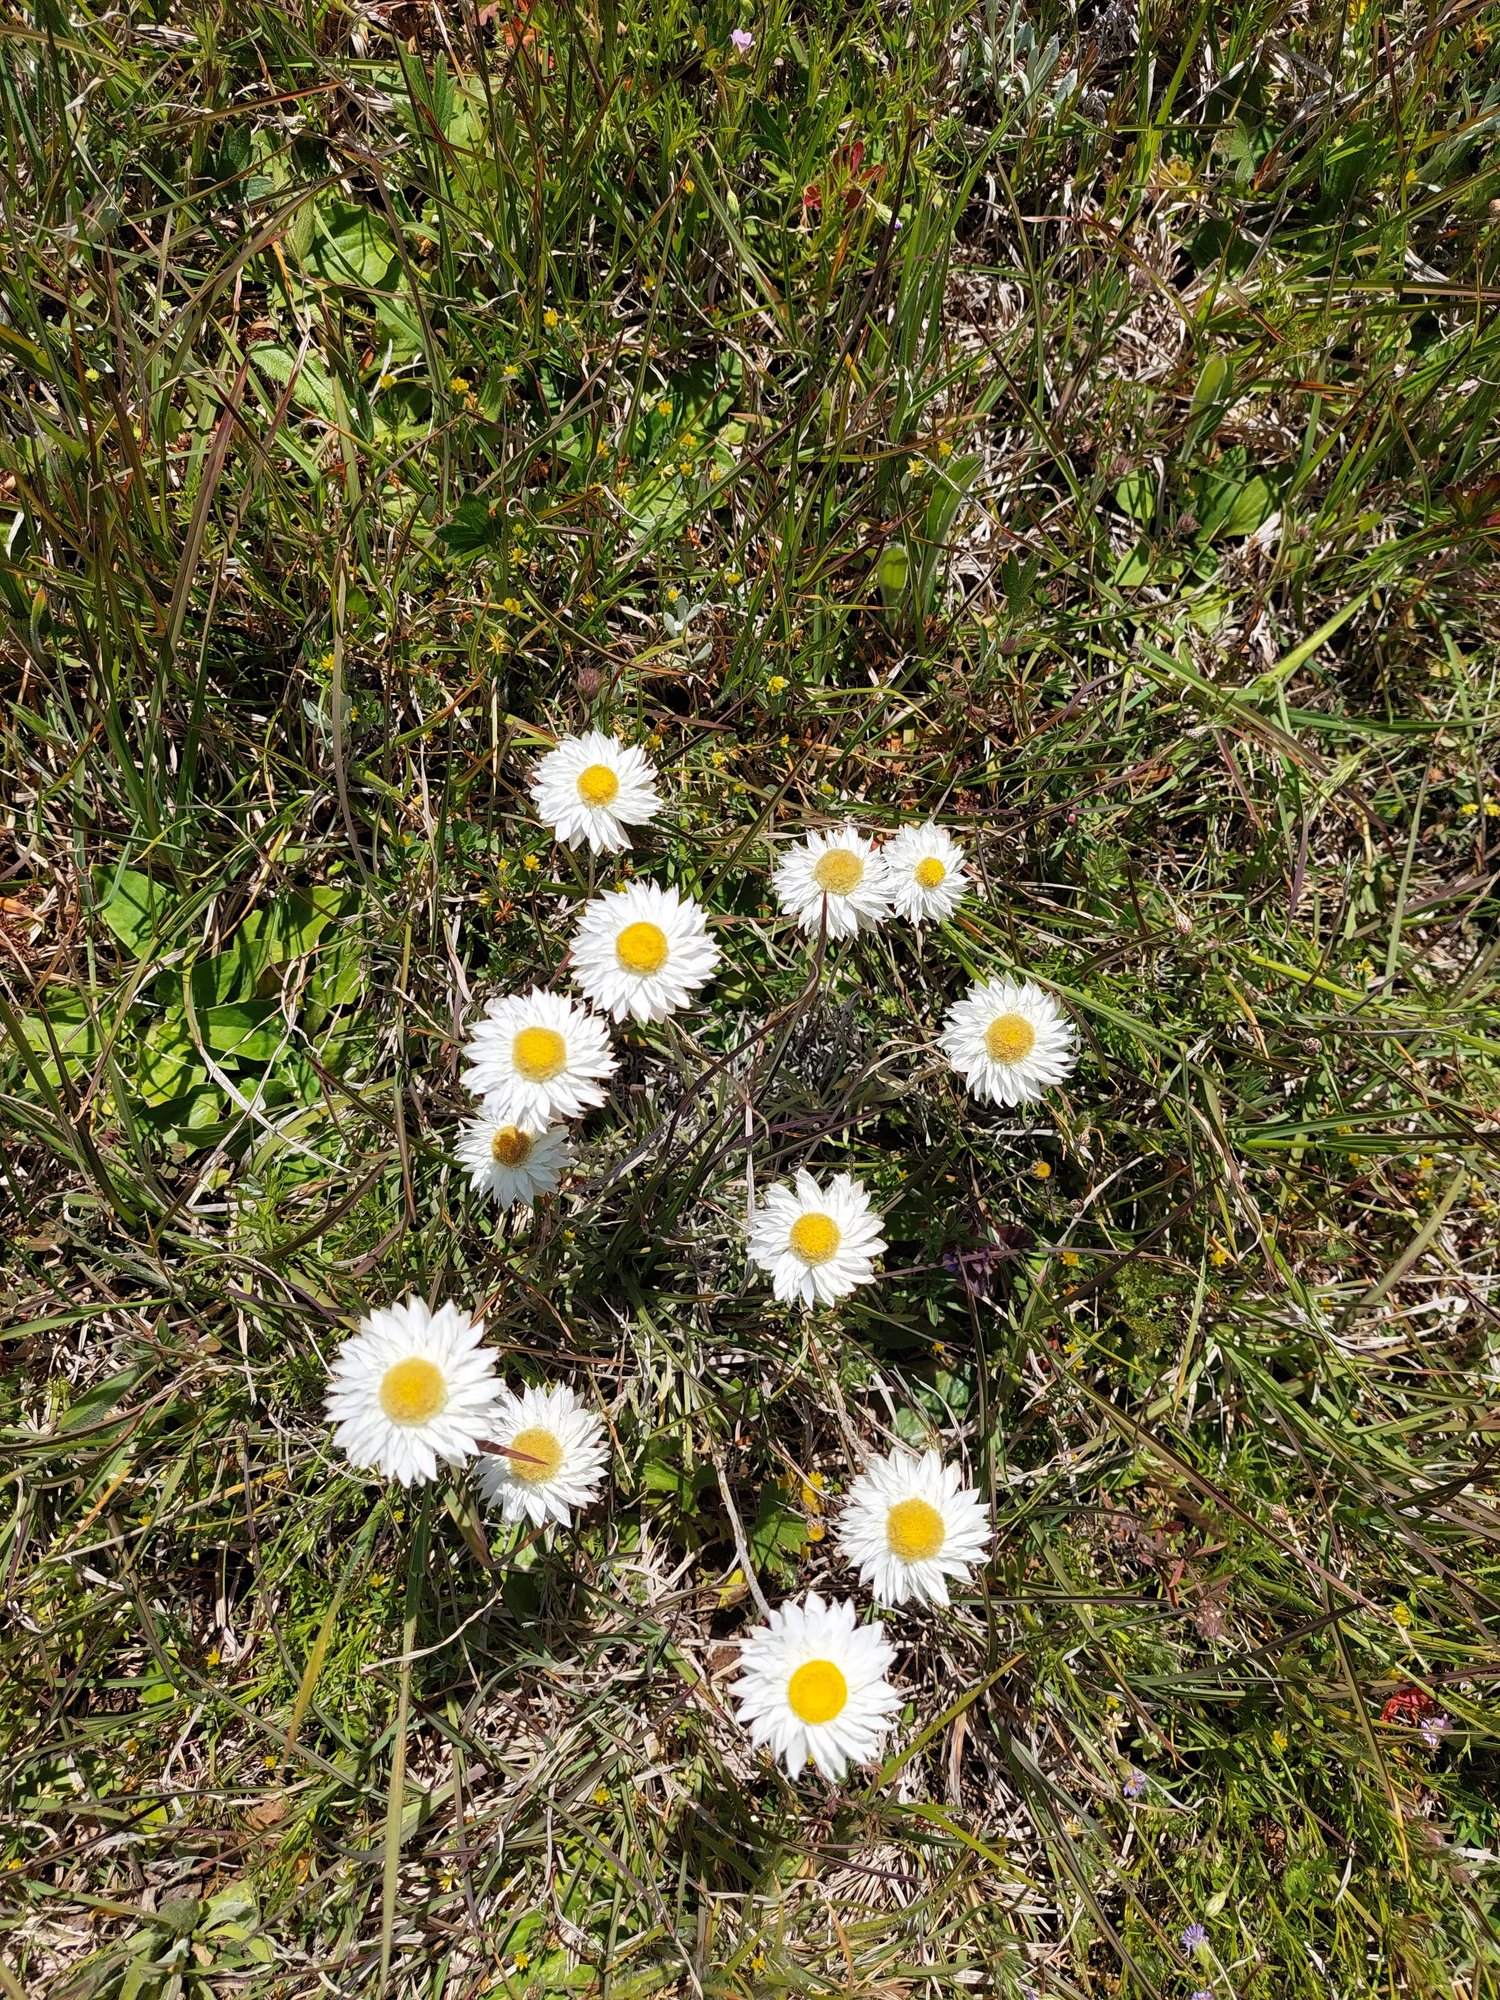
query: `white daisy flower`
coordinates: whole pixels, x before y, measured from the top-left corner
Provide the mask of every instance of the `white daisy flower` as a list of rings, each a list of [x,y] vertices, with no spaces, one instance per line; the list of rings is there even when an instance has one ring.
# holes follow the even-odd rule
[[[1032,982],[998,977],[978,984],[948,1011],[938,1043],[974,1095],[1009,1107],[1038,1099],[1046,1088],[1065,1080],[1077,1063],[1076,1031],[1054,997]]]
[[[874,1258],[887,1247],[879,1232],[882,1218],[873,1210],[862,1182],[844,1173],[835,1177],[824,1191],[810,1172],[799,1169],[795,1185],[777,1184],[766,1192],[752,1219],[748,1242],[749,1258],[771,1273],[774,1295],[778,1300],[831,1303],[874,1276]]]
[[[741,1677],[729,1688],[754,1744],[768,1747],[795,1778],[810,1759],[830,1782],[841,1781],[849,1764],[865,1764],[875,1756],[903,1699],[885,1676],[895,1654],[879,1622],[859,1626],[853,1601],[826,1603],[811,1591],[801,1603],[789,1602],[769,1613],[768,1623],[753,1630],[741,1643]]]
[[[472,1187],[490,1195],[499,1207],[533,1206],[538,1197],[556,1192],[562,1173],[573,1160],[564,1126],[556,1125],[537,1133],[502,1117],[487,1103],[478,1116],[462,1124],[454,1149],[455,1157],[469,1173]]]
[[[593,853],[610,852],[631,846],[628,828],[649,823],[660,809],[655,770],[645,753],[597,730],[563,739],[539,761],[529,789],[541,816],[559,839],[574,847],[585,840]]]
[[[877,925],[889,915],[890,897],[886,863],[871,841],[850,825],[840,829],[810,832],[803,841],[785,853],[775,869],[772,886],[782,910],[813,935],[826,923],[826,936],[831,940],[846,938]]]
[[[489,1001],[464,1050],[469,1062],[462,1079],[468,1090],[484,1100],[487,1114],[536,1134],[555,1121],[575,1118],[606,1101],[600,1082],[618,1067],[604,1023],[573,1000],[534,987],[529,995],[512,995]]]
[[[899,1450],[871,1462],[851,1486],[840,1521],[838,1538],[841,1552],[858,1567],[861,1581],[871,1585],[878,1602],[948,1604],[947,1578],[966,1579],[987,1551],[990,1535],[989,1517],[976,1489],[964,1486],[960,1467],[944,1463],[934,1449],[919,1458]]]
[[[937,923],[952,915],[964,898],[966,883],[963,851],[947,831],[931,822],[919,828],[904,827],[879,850],[887,869],[893,907],[899,915],[913,922]]]
[[[494,1373],[494,1354],[482,1346],[484,1327],[450,1302],[433,1311],[415,1297],[401,1304],[372,1311],[340,1349],[332,1364],[325,1405],[336,1443],[356,1467],[376,1469],[406,1486],[434,1479],[439,1458],[453,1465],[464,1465],[489,1431],[502,1389]]]
[[[579,1401],[569,1386],[559,1384],[548,1388],[524,1387],[519,1397],[503,1389],[500,1409],[487,1434],[488,1441],[506,1448],[502,1455],[482,1454],[476,1476],[484,1501],[499,1508],[506,1523],[527,1519],[536,1527],[552,1520],[567,1528],[573,1511],[593,1502],[603,1481],[607,1452],[604,1427],[599,1416]]]
[[[693,996],[711,977],[720,957],[718,947],[708,935],[705,914],[697,902],[651,883],[633,883],[588,902],[582,910],[572,949],[574,977],[591,1002],[619,1021],[630,1015],[640,1022],[657,1021],[692,1003]]]

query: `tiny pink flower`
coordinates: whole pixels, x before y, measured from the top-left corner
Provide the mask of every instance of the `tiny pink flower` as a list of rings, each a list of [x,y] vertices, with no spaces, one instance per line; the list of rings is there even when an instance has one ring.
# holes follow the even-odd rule
[[[754,43],[754,36],[751,31],[737,29],[732,31],[729,38],[736,52],[742,56],[748,54]]]

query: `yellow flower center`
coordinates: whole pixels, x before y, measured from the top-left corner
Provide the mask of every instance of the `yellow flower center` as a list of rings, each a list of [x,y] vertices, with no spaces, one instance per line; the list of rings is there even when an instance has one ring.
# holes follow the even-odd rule
[[[514,1068],[525,1079],[534,1083],[542,1083],[558,1075],[566,1067],[567,1051],[563,1036],[555,1030],[539,1026],[528,1026],[518,1032],[513,1040],[512,1057]]]
[[[379,1398],[384,1413],[392,1422],[403,1425],[418,1425],[426,1422],[443,1410],[447,1401],[447,1384],[442,1372],[431,1360],[414,1355],[396,1363],[385,1372],[380,1385]]]
[[[534,1138],[513,1124],[497,1129],[492,1136],[491,1145],[492,1158],[495,1162],[508,1168],[515,1169],[525,1162],[533,1148]]]
[[[825,893],[846,895],[859,885],[865,875],[865,862],[859,855],[848,850],[834,848],[828,851],[819,859],[813,870],[814,880]]]
[[[887,1540],[891,1552],[906,1562],[928,1561],[938,1555],[945,1541],[946,1531],[942,1516],[936,1508],[922,1498],[912,1497],[892,1505],[887,1518]]]
[[[931,890],[941,885],[947,872],[943,862],[935,856],[926,856],[917,862],[913,872],[917,884],[924,889]]]
[[[833,1218],[822,1212],[809,1212],[798,1217],[791,1226],[789,1236],[791,1247],[804,1263],[811,1265],[822,1264],[837,1254],[843,1235]]]
[[[593,808],[608,806],[619,793],[619,780],[614,771],[602,764],[594,764],[584,769],[577,778],[577,791],[582,802]]]
[[[990,1024],[985,1033],[985,1045],[990,1056],[996,1063],[1009,1064],[1019,1062],[1031,1053],[1036,1041],[1035,1029],[1029,1020],[1016,1012],[997,1016]]]
[[[540,1484],[553,1478],[561,1467],[564,1454],[562,1444],[555,1434],[542,1427],[530,1427],[519,1432],[510,1442],[510,1451],[518,1455],[507,1460],[513,1476],[527,1484]]]
[[[617,959],[623,969],[639,975],[650,975],[659,972],[669,956],[668,938],[660,927],[648,921],[637,921],[625,927],[616,938],[615,947]]]
[[[787,1700],[794,1714],[805,1724],[814,1726],[834,1720],[845,1707],[848,1697],[848,1688],[845,1676],[837,1665],[828,1660],[811,1660],[798,1667],[791,1676],[787,1688]]]

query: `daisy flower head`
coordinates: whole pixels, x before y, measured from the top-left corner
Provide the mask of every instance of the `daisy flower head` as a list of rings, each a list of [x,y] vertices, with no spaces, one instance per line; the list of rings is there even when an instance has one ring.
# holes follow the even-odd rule
[[[433,1480],[439,1460],[464,1465],[487,1434],[502,1391],[494,1372],[494,1355],[482,1346],[484,1327],[450,1302],[433,1311],[415,1296],[404,1303],[372,1311],[339,1350],[331,1367],[325,1405],[336,1443],[355,1467],[374,1469],[406,1486]]]
[[[825,926],[829,940],[846,938],[878,925],[889,915],[890,897],[885,860],[870,840],[850,826],[813,832],[783,855],[774,872],[772,887],[783,912],[796,920],[805,931],[815,935]]]
[[[644,752],[599,731],[589,731],[581,736],[564,738],[540,760],[529,787],[539,813],[558,839],[573,847],[585,840],[593,853],[612,852],[631,846],[628,828],[649,823],[660,809],[655,770]]]
[[[770,1612],[767,1621],[741,1642],[741,1675],[729,1691],[756,1747],[768,1747],[794,1779],[810,1759],[830,1782],[841,1781],[849,1764],[865,1764],[875,1755],[903,1699],[886,1677],[895,1653],[878,1622],[859,1626],[853,1601],[825,1602],[813,1591],[799,1603],[793,1600]]]
[[[1046,1088],[1064,1081],[1077,1064],[1076,1031],[1055,998],[1033,982],[1002,977],[981,982],[949,1009],[938,1043],[975,1096],[1012,1107],[1038,1099]]]
[[[799,1169],[794,1186],[784,1183],[769,1188],[752,1219],[747,1246],[750,1260],[770,1272],[774,1296],[782,1301],[800,1300],[807,1305],[832,1303],[874,1277],[874,1258],[887,1247],[880,1233],[882,1217],[873,1209],[863,1183],[848,1174],[837,1175],[824,1189],[807,1169]]]
[[[880,850],[887,869],[893,907],[900,916],[917,923],[937,923],[952,915],[967,892],[963,852],[947,830],[930,823],[918,828],[903,827]]]
[[[671,889],[639,881],[589,901],[582,910],[572,949],[574,977],[591,1002],[618,1021],[632,1015],[639,1022],[658,1021],[691,1004],[695,993],[711,978],[719,959],[718,947],[708,934],[705,913],[696,902]]]
[[[482,1454],[476,1474],[482,1497],[510,1523],[526,1520],[539,1527],[551,1521],[568,1528],[574,1511],[593,1502],[603,1481],[606,1458],[605,1430],[599,1416],[582,1403],[566,1384],[543,1388],[525,1387],[519,1396],[502,1389],[500,1407],[487,1434],[488,1442],[505,1448],[501,1454]]]
[[[504,1118],[487,1103],[478,1116],[462,1124],[454,1150],[458,1162],[468,1171],[472,1187],[490,1195],[498,1207],[533,1206],[539,1196],[554,1193],[572,1157],[565,1128],[557,1124],[536,1132]]]
[[[576,1118],[605,1101],[602,1083],[617,1067],[604,1022],[571,999],[533,988],[529,995],[512,995],[489,1001],[465,1048],[468,1064],[461,1079],[473,1094],[485,1100],[487,1115],[536,1135],[554,1121]]]
[[[990,1535],[989,1519],[977,1490],[965,1486],[957,1464],[944,1464],[934,1449],[918,1458],[899,1450],[871,1462],[851,1485],[839,1526],[839,1546],[847,1559],[858,1565],[861,1581],[870,1585],[879,1603],[948,1604],[948,1578],[965,1580],[987,1551]]]

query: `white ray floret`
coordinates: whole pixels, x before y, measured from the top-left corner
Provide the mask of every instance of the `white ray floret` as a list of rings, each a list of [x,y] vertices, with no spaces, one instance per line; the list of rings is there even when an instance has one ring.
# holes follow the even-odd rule
[[[772,886],[781,909],[813,935],[825,925],[829,940],[848,938],[860,930],[873,928],[887,917],[891,908],[886,863],[871,841],[851,826],[809,833],[804,840],[785,852],[776,868]]]
[[[839,1522],[839,1547],[881,1603],[948,1604],[948,1578],[966,1580],[987,1552],[991,1532],[987,1512],[976,1489],[965,1486],[959,1466],[944,1463],[934,1449],[918,1457],[899,1450],[871,1462],[852,1484]]]
[[[798,1170],[794,1184],[779,1183],[767,1190],[752,1218],[748,1241],[749,1258],[769,1272],[777,1300],[832,1303],[874,1277],[874,1258],[887,1247],[880,1233],[882,1218],[872,1207],[864,1184],[846,1173],[835,1176],[824,1189],[807,1169]]]
[[[539,1196],[554,1193],[573,1158],[565,1127],[556,1124],[536,1133],[505,1118],[487,1102],[478,1116],[463,1123],[453,1150],[459,1163],[469,1172],[472,1187],[489,1195],[500,1208],[533,1206]]]
[[[468,1089],[486,1102],[486,1111],[498,1120],[538,1134],[555,1121],[575,1118],[606,1100],[602,1082],[618,1067],[604,1022],[571,999],[533,988],[529,995],[513,995],[489,1001],[464,1050],[469,1062],[462,1079]]]
[[[489,1442],[506,1448],[500,1455],[482,1454],[476,1474],[482,1497],[510,1523],[528,1519],[536,1527],[551,1521],[569,1527],[573,1512],[593,1502],[603,1482],[607,1455],[605,1429],[599,1416],[580,1401],[568,1385],[525,1387],[518,1396],[505,1389],[498,1413],[487,1436]]]
[[[439,1459],[456,1466],[466,1463],[490,1429],[502,1390],[494,1371],[494,1354],[482,1346],[484,1327],[450,1302],[433,1311],[417,1297],[400,1304],[373,1310],[338,1351],[331,1366],[325,1405],[336,1443],[356,1467],[377,1470],[407,1487],[434,1479]]]
[[[879,850],[886,867],[893,908],[900,916],[917,923],[937,923],[952,915],[964,898],[967,884],[963,850],[946,830],[930,822],[924,826],[903,828]]]
[[[692,1003],[695,994],[712,976],[719,959],[719,948],[708,934],[705,913],[697,903],[674,890],[649,883],[633,883],[587,902],[582,910],[572,948],[573,976],[590,1001],[617,1021],[632,1015],[638,1022],[659,1021]]]
[[[648,824],[661,808],[654,767],[643,751],[597,730],[563,739],[540,760],[529,787],[539,813],[558,839],[573,847],[585,841],[593,853],[613,852],[632,845],[628,828]]]
[[[754,1744],[768,1748],[795,1778],[810,1759],[830,1782],[841,1781],[849,1764],[865,1764],[875,1756],[903,1699],[886,1677],[895,1653],[878,1622],[860,1626],[852,1601],[825,1602],[811,1591],[802,1602],[791,1601],[770,1612],[767,1625],[755,1628],[741,1644],[741,1677],[729,1688]]]
[[[1032,981],[998,977],[978,984],[948,1011],[938,1044],[975,1096],[1009,1107],[1038,1099],[1046,1088],[1063,1082],[1077,1065],[1076,1031],[1055,998]]]

